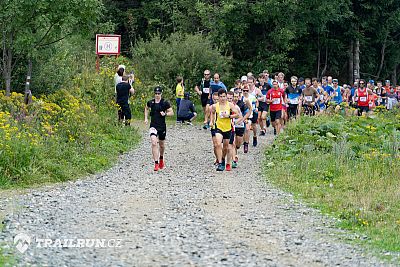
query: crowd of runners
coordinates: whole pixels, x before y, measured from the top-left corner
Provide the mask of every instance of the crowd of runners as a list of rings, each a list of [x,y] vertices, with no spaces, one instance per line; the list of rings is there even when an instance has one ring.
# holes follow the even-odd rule
[[[323,77],[321,81],[316,78],[305,78],[292,76],[286,82],[284,72],[275,73],[271,78],[268,71],[264,71],[258,75],[248,74],[235,81],[234,87],[230,89],[222,82],[218,73],[211,74],[210,70],[204,70],[204,77],[196,84],[195,91],[200,97],[204,115],[203,129],[210,129],[215,158],[216,171],[229,171],[233,168],[237,168],[239,159],[238,154],[239,149],[243,146],[243,153],[248,153],[249,149],[250,138],[252,135],[252,146],[256,147],[258,143],[258,136],[266,136],[267,129],[272,125],[274,135],[279,135],[283,127],[301,115],[313,116],[323,113],[330,107],[337,111],[343,107],[354,108],[354,115],[362,115],[373,111],[378,105],[382,108],[391,109],[397,108],[400,98],[400,86],[393,87],[388,79],[384,82],[369,80],[358,79],[351,85],[339,85],[338,79],[334,79],[330,76]],[[154,90],[154,98],[147,102],[145,109],[145,121],[146,125],[150,114],[150,134],[155,171],[165,168],[164,154],[165,148],[166,126],[165,117],[175,115],[171,105],[167,100],[162,98],[162,88],[157,86]],[[190,125],[197,116],[193,104],[189,99],[189,93],[184,90],[183,78],[178,76],[176,90],[177,122],[181,123],[185,121]],[[126,85],[125,91],[129,92],[130,86]],[[121,104],[122,110],[127,109]]]

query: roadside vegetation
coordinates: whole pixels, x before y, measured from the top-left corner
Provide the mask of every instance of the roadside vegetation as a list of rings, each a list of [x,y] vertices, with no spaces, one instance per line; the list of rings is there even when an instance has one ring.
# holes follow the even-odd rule
[[[367,238],[367,243],[388,252],[400,252],[400,114],[393,112],[380,112],[369,117],[360,117],[337,115],[328,115],[312,117],[302,117],[297,121],[289,125],[283,134],[276,139],[273,144],[266,152],[266,176],[268,180],[301,198],[313,206],[337,218],[339,227],[352,230]]]

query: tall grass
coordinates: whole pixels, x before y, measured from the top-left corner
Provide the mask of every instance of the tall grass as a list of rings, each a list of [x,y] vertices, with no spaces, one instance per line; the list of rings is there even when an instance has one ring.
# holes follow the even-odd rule
[[[266,154],[268,166],[266,173],[269,180],[302,198],[312,205],[338,218],[339,226],[362,234],[368,237],[367,243],[386,251],[395,252],[400,252],[400,152],[399,148],[400,136],[400,115],[395,113],[383,113],[371,118],[362,117],[324,116],[311,118],[305,117],[290,125],[268,150]]]

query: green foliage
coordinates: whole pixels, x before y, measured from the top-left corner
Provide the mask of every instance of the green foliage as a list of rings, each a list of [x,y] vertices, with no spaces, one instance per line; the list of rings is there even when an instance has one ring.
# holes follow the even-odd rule
[[[219,72],[223,81],[229,80],[230,62],[230,58],[221,55],[218,50],[213,47],[210,39],[202,35],[193,35],[176,33],[163,40],[159,35],[155,35],[149,42],[143,41],[138,42],[133,51],[133,60],[135,63],[135,68],[142,81],[151,81],[165,85],[167,91],[174,92],[176,84],[175,80],[178,75],[183,75],[187,88],[194,88],[194,86],[199,80],[204,69],[209,69],[215,72]]]
[[[369,117],[344,117],[339,115],[331,116],[303,117],[289,126],[267,151],[266,156],[269,168],[267,169],[268,179],[299,196],[318,208],[339,218],[339,226],[359,232],[368,237],[368,243],[383,250],[400,252],[400,241],[398,233],[400,229],[400,201],[399,196],[400,180],[400,168],[398,164],[400,157],[400,113],[385,112]],[[281,164],[272,164],[277,162]]]
[[[135,129],[130,127],[122,127],[117,121],[117,109],[113,101],[114,87],[113,82],[114,66],[110,69],[103,66],[102,72],[97,74],[87,70],[73,79],[67,89],[59,90],[52,94],[38,98],[33,97],[33,103],[27,106],[23,102],[23,95],[13,92],[9,98],[1,91],[0,100],[0,187],[5,188],[17,186],[23,186],[68,180],[109,167],[119,154],[131,148],[138,141],[139,136]]]

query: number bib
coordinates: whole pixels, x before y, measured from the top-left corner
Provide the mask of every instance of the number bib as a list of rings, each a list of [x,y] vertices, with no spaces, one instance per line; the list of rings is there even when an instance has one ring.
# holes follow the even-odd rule
[[[280,104],[281,102],[281,98],[273,98],[272,100],[272,104]]]
[[[157,136],[158,134],[157,130],[153,127],[152,126],[149,130],[149,134],[152,135],[156,135]]]
[[[366,102],[367,101],[367,97],[359,97],[359,101],[362,102]]]
[[[209,94],[210,88],[204,88],[202,89],[203,93]]]
[[[305,96],[305,100],[308,102],[312,102],[312,96]]]
[[[289,103],[294,105],[298,104],[299,100],[298,102],[298,98],[293,98],[295,99],[289,99]]]

